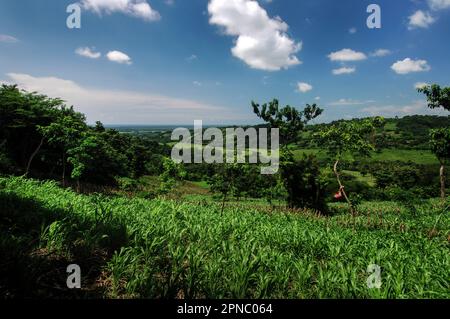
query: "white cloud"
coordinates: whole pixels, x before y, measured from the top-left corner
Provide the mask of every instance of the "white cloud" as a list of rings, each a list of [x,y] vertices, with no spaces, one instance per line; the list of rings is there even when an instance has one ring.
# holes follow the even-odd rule
[[[407,58],[402,61],[398,61],[391,66],[391,69],[395,71],[398,74],[406,74],[416,72],[425,72],[430,70],[431,68],[428,64],[426,60],[413,60],[409,58]]]
[[[208,11],[210,16],[209,23],[223,27],[224,34],[237,37],[235,45],[232,49],[232,54],[243,61],[252,68],[269,71],[276,71],[294,66],[301,63],[295,55],[301,50],[301,43],[297,43],[287,35],[288,26],[280,17],[270,18],[266,10],[259,5],[257,1],[249,0],[210,0],[208,6]]]
[[[94,49],[92,49],[88,47],[79,47],[81,48],[77,48],[75,52],[79,55],[85,57],[93,59],[97,59],[101,57],[101,53],[99,52],[95,52]]]
[[[436,21],[435,19],[430,13],[422,11],[423,10],[419,10],[412,14],[409,18],[409,20],[408,29],[423,28],[427,28]]]
[[[16,38],[12,36],[3,34],[0,34],[0,42],[7,43],[16,43],[20,41]]]
[[[439,115],[443,115],[445,114],[444,110],[432,110],[427,107],[427,102],[420,100],[416,100],[418,101],[413,101],[409,104],[405,105],[392,105],[378,106],[368,107],[361,110],[361,112],[369,114],[371,116],[388,116],[386,117],[398,116],[415,115],[413,114],[424,115],[430,114]]]
[[[193,54],[185,59],[187,60],[185,61],[191,62],[198,59],[198,56],[194,54]]]
[[[329,59],[332,61],[348,62],[351,61],[358,61],[367,59],[367,57],[364,53],[360,52],[357,52],[351,49],[342,49],[342,50],[334,52],[328,55]]]
[[[340,99],[337,101],[329,103],[328,105],[333,106],[348,106],[363,105],[373,103],[375,103],[375,101],[371,100],[362,101],[350,99],[348,99],[342,98],[344,99]]]
[[[382,57],[390,55],[392,52],[390,50],[386,49],[379,49],[375,51],[370,54],[371,56],[376,57]]]
[[[450,0],[428,0],[428,3],[431,9],[434,10],[438,10],[450,8]]]
[[[312,85],[309,84],[304,82],[299,82],[298,84],[297,82],[298,91],[302,93],[305,93],[311,91],[313,89]]]
[[[199,86],[202,86],[202,83],[198,81],[193,81],[193,85],[201,87]]]
[[[104,13],[109,14],[117,12],[123,13],[135,17],[140,18],[146,21],[155,21],[160,19],[161,17],[159,13],[151,7],[149,3],[145,0],[81,0],[81,3],[84,9],[92,11],[100,15],[100,14]]]
[[[349,29],[349,33],[352,34],[356,34],[357,33],[357,29],[354,27],[353,27]]]
[[[110,61],[122,64],[132,64],[131,59],[128,55],[122,52],[118,51],[110,51],[109,53],[108,51],[107,57]]]
[[[7,73],[9,80],[0,82],[18,84],[20,88],[45,94],[51,97],[59,97],[65,100],[70,105],[74,105],[76,110],[86,114],[91,123],[97,120],[114,124],[188,124],[197,119],[219,123],[221,119],[229,119],[238,120],[241,115],[225,108],[196,101],[156,94],[119,90],[97,89],[85,87],[75,82],[55,77],[36,77],[27,74]]]
[[[341,67],[343,68],[335,69],[331,72],[335,75],[350,74],[355,72],[356,70],[356,68],[352,67]]]
[[[322,97],[319,96],[315,97],[316,102],[317,101],[320,101],[322,99],[320,98]]]
[[[425,87],[429,85],[428,83],[422,82],[418,82],[414,84],[414,88],[417,89]]]

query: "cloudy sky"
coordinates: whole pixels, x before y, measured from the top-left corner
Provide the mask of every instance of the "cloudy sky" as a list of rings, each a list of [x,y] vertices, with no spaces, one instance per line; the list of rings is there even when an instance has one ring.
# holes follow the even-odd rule
[[[424,98],[414,88],[428,82],[450,85],[450,43],[447,39],[450,28],[450,0],[301,0],[81,0],[77,3],[81,8],[81,29],[68,29],[66,8],[77,0],[0,0],[0,82],[17,84],[24,89],[38,91],[54,97],[60,97],[88,116],[89,123],[99,120],[107,124],[191,124],[195,118],[210,124],[240,124],[258,122],[250,108],[250,101],[265,102],[277,97],[280,102],[301,108],[307,103],[317,103],[326,110],[320,121],[377,115],[398,116],[413,114],[436,114],[427,110]],[[381,8],[381,29],[369,29],[366,24],[367,6],[376,2]]]

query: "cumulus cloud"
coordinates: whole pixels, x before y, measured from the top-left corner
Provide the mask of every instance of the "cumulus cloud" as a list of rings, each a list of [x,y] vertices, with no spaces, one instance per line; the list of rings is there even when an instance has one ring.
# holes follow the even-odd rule
[[[225,108],[197,101],[148,93],[144,93],[122,90],[96,89],[83,86],[73,81],[54,77],[36,77],[28,74],[8,73],[8,81],[0,81],[0,83],[13,83],[18,84],[20,88],[45,94],[52,97],[59,97],[65,100],[70,105],[74,105],[76,110],[86,114],[90,122],[100,120],[106,123],[121,124],[154,124],[158,123],[187,124],[197,119],[213,122],[220,123],[220,119],[239,119],[240,114],[236,114]]]
[[[269,71],[276,71],[294,66],[301,63],[299,59],[294,55],[301,50],[301,43],[296,42],[287,35],[288,26],[280,17],[270,18],[266,10],[259,5],[257,1],[251,0],[210,0],[208,5],[209,19],[210,24],[217,25],[223,28],[224,34],[236,37],[235,45],[232,49],[232,54],[243,61],[252,68]]]
[[[304,82],[299,82],[298,84],[297,82],[297,87],[299,92],[304,93],[311,91],[313,89],[312,85],[309,84]]]
[[[7,43],[16,43],[20,41],[16,38],[12,36],[3,34],[0,34],[0,42]]]
[[[97,59],[101,57],[101,53],[99,52],[95,52],[94,49],[92,49],[88,47],[79,47],[81,48],[77,48],[75,52],[79,55],[85,57],[92,59]]]
[[[341,68],[335,69],[331,72],[335,75],[339,75],[348,74],[354,73],[356,70],[356,68],[352,67],[343,67]]]
[[[342,49],[342,50],[334,52],[328,55],[329,59],[332,61],[346,62],[353,61],[359,61],[367,59],[367,57],[364,53],[355,51],[351,49]]]
[[[148,21],[155,21],[160,19],[161,17],[158,11],[154,10],[146,0],[81,0],[81,3],[84,9],[100,14],[104,13],[109,14],[118,12],[122,13]]]
[[[379,49],[375,51],[370,54],[371,56],[376,57],[382,57],[390,55],[392,52],[390,50],[386,49]]]
[[[391,66],[391,69],[397,73],[398,74],[402,74],[402,75],[415,72],[425,72],[430,70],[431,68],[428,64],[426,60],[413,60],[409,58],[407,58],[401,61],[398,61]]]
[[[435,19],[430,13],[422,11],[423,10],[419,10],[410,16],[409,15],[409,20],[408,29],[425,28],[427,28],[436,21]]]
[[[431,9],[434,10],[438,10],[450,8],[450,0],[428,0],[428,3]]]
[[[128,55],[122,52],[118,51],[111,51],[107,53],[107,57],[110,61],[122,64],[132,64],[131,59]]]

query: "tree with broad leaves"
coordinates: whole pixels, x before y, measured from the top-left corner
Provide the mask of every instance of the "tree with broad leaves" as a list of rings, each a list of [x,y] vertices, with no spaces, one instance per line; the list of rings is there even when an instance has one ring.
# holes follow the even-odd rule
[[[168,194],[176,186],[177,182],[185,180],[186,176],[186,172],[182,164],[174,162],[171,158],[165,157],[163,160],[163,172],[160,176],[160,185],[158,191],[159,194],[164,195]]]
[[[280,174],[287,192],[288,204],[290,208],[302,208],[304,207],[317,209],[323,211],[325,208],[322,183],[319,177],[320,171],[312,164],[316,162],[312,157],[296,160],[288,146],[297,139],[299,135],[305,128],[308,123],[322,114],[323,110],[315,104],[307,104],[303,111],[300,111],[295,108],[288,105],[284,107],[279,107],[279,101],[275,99],[273,101],[262,105],[252,102],[253,112],[260,118],[268,124],[269,128],[278,128],[280,133],[280,142],[281,146],[280,155]],[[301,187],[298,184],[303,182],[308,184]]]
[[[68,150],[69,157],[68,158],[68,162],[74,167],[71,173],[71,177],[76,180],[77,184],[77,192],[81,192],[81,187],[80,180],[86,173],[87,168],[91,166],[93,162],[94,158],[92,155],[98,147],[96,136],[88,133],[84,133],[80,140],[77,146],[72,148]]]
[[[234,163],[232,164],[224,163],[219,166],[217,172],[211,177],[210,177],[208,182],[211,186],[211,191],[215,193],[220,193],[222,197],[221,213],[223,214],[226,202],[229,196],[236,194],[236,192],[239,188],[239,177],[243,175],[242,172],[242,165]]]
[[[280,144],[285,147],[297,138],[299,133],[304,130],[307,123],[321,115],[324,111],[315,104],[307,104],[303,111],[299,111],[295,108],[288,105],[280,109],[279,100],[275,99],[270,102],[260,105],[252,101],[252,105],[254,113],[272,128],[278,128],[280,132]]]
[[[72,107],[70,108],[63,107],[54,122],[49,125],[44,127],[38,126],[38,130],[44,137],[49,144],[59,149],[61,153],[62,169],[62,184],[65,188],[66,180],[66,173],[67,151],[77,146],[81,137],[83,132],[87,130],[87,126],[85,123],[85,117],[80,113],[75,112]]]
[[[335,197],[336,198],[344,197],[350,207],[352,214],[356,214],[355,206],[350,200],[340,177],[338,166],[343,156],[348,153],[361,156],[370,156],[371,152],[375,150],[374,133],[376,129],[384,126],[385,120],[380,117],[370,119],[366,119],[359,121],[342,121],[332,125],[314,135],[321,147],[327,148],[327,152],[334,160],[333,170],[339,185],[339,190]]]
[[[446,87],[442,88],[436,84],[428,85],[418,88],[418,92],[422,93],[426,95],[429,108],[434,109],[443,107],[446,110],[450,111],[450,87]]]
[[[12,149],[17,161],[25,168],[24,177],[29,174],[33,160],[40,151],[44,144],[45,138],[38,130],[38,126],[45,127],[51,124],[54,120],[58,113],[60,108],[64,106],[64,102],[60,99],[55,99],[33,92],[29,93],[21,90],[15,85],[2,85],[0,88],[0,145],[8,144],[10,149]]]
[[[443,129],[438,129],[430,131],[430,139],[431,149],[438,159],[441,165],[440,170],[440,192],[442,200],[445,200],[446,196],[445,175],[445,166],[450,160],[450,128],[441,128]]]
[[[430,139],[431,149],[438,159],[440,163],[440,191],[442,200],[445,200],[445,167],[446,163],[450,158],[450,128],[441,128],[441,129],[430,130]],[[428,106],[430,109],[442,108],[450,112],[450,87],[445,87],[441,88],[438,84],[424,86],[418,89],[418,92],[425,94],[427,98]]]

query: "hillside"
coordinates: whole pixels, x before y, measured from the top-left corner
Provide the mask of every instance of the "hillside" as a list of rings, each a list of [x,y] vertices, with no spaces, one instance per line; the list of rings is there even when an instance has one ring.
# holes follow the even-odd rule
[[[391,203],[373,202],[364,203],[359,216],[353,221],[340,204],[332,205],[337,213],[332,217],[322,217],[309,210],[289,211],[266,211],[243,207],[229,207],[221,214],[219,204],[185,203],[160,199],[148,200],[115,196],[92,195],[88,196],[61,189],[53,182],[42,182],[20,178],[0,178],[0,261],[0,293],[8,297],[127,297],[217,298],[449,298],[449,248],[448,235],[449,215],[433,200],[417,205],[414,210]],[[70,292],[65,286],[66,278],[65,268],[68,263],[79,263],[83,273],[83,290]],[[382,289],[367,289],[368,266],[375,263],[382,267]]]

